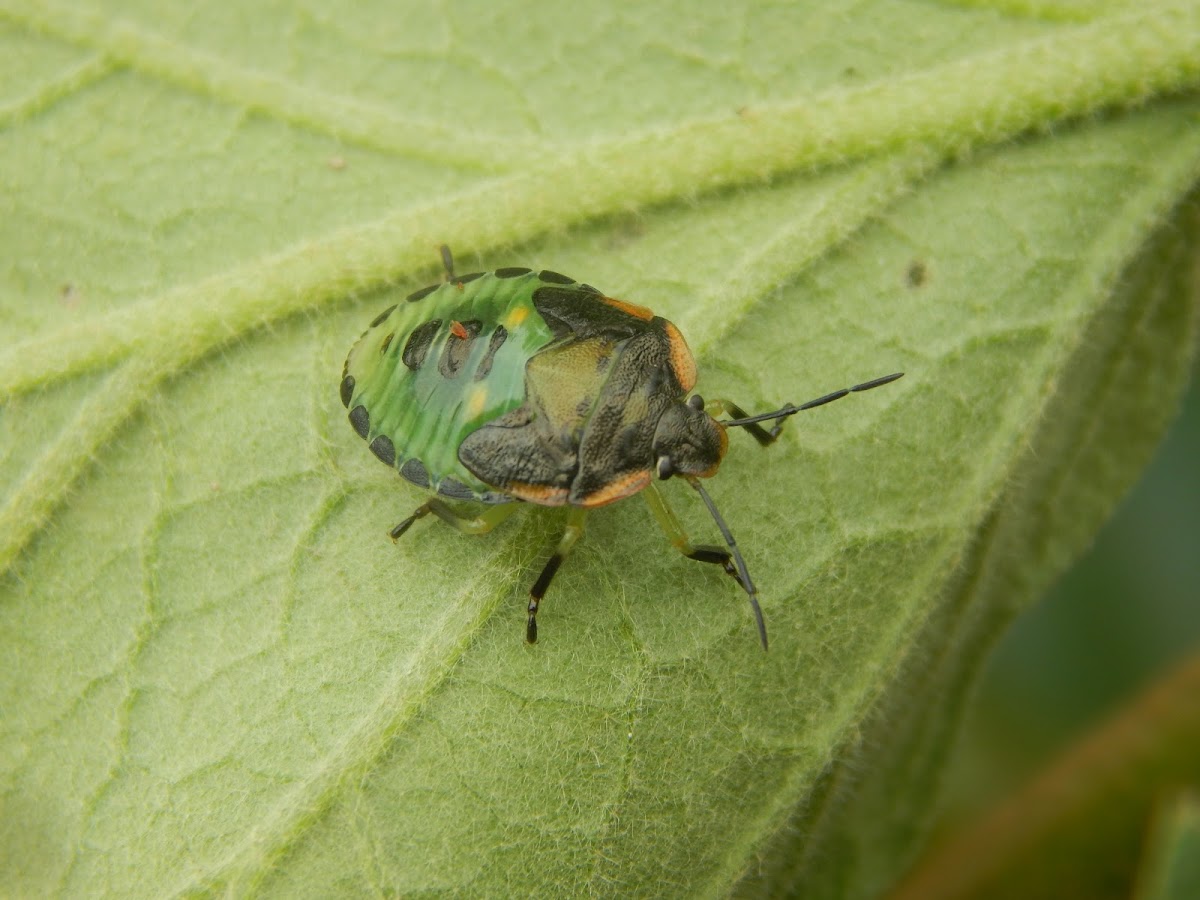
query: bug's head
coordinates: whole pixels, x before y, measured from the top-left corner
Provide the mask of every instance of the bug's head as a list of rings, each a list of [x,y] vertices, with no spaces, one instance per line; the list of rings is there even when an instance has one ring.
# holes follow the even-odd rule
[[[673,403],[659,420],[653,439],[653,450],[658,477],[663,480],[675,475],[699,477],[709,477],[715,474],[727,449],[728,441],[725,429],[705,411],[703,398],[696,394],[685,403]]]

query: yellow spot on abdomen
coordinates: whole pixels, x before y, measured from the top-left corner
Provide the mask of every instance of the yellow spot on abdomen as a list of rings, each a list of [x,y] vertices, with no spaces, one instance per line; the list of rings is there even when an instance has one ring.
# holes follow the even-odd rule
[[[473,419],[479,416],[484,411],[488,395],[488,389],[483,385],[479,385],[473,388],[468,399],[467,409],[469,417]]]
[[[527,306],[517,306],[510,310],[502,323],[506,329],[511,330],[519,326],[528,318],[529,310]]]

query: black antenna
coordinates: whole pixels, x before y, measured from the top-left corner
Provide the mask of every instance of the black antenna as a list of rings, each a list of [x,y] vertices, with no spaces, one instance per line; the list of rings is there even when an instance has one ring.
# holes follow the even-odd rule
[[[765,652],[768,648],[768,639],[763,616],[757,597],[757,591],[752,581],[743,558],[731,532],[718,511],[714,503],[697,478],[687,477],[687,481],[700,495],[709,510],[734,558],[740,583],[746,591],[755,616],[762,646]]]
[[[837,400],[851,393],[869,390],[895,381],[902,377],[904,373],[893,373],[828,394],[797,406],[790,403],[775,411],[748,417],[722,421],[719,423],[727,427],[742,427],[754,425],[760,422],[772,420],[779,420],[771,434],[772,438],[776,436],[784,418],[805,410],[811,409]]]

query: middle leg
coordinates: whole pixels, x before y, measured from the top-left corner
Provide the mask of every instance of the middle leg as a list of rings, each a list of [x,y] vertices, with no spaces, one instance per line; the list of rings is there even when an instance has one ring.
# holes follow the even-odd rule
[[[572,506],[568,508],[567,522],[562,538],[531,589],[528,613],[526,641],[531,644],[537,642],[537,625],[536,618],[540,602],[549,586],[560,565],[583,534],[586,509]]]

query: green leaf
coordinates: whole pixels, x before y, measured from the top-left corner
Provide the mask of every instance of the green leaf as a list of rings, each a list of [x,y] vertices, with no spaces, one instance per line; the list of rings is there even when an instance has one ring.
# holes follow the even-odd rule
[[[1173,413],[1196,342],[1199,153],[1200,7],[1179,1],[1092,14],[1067,6],[959,7],[872,1],[847,12],[817,8],[511,5],[503,8],[227,7],[137,10],[0,0],[0,169],[8,174],[0,224],[0,398],[0,892],[17,895],[336,894],[714,894],[803,888],[809,896],[870,896],[890,884],[918,846],[933,808],[936,776],[981,656],[1009,619],[1079,552],[1145,461]],[[905,380],[794,419],[770,452],[737,435],[712,491],[760,583],[773,649],[762,655],[745,602],[725,576],[675,555],[637,501],[598,511],[542,607],[540,645],[522,644],[524,596],[559,528],[559,514],[535,509],[480,539],[424,522],[393,547],[384,533],[421,500],[368,454],[347,424],[336,393],[344,353],[375,312],[435,277],[443,241],[466,269],[525,263],[564,271],[673,319],[700,355],[702,391],[764,410],[898,369]],[[693,536],[711,542],[713,527],[685,489],[672,492]]]

